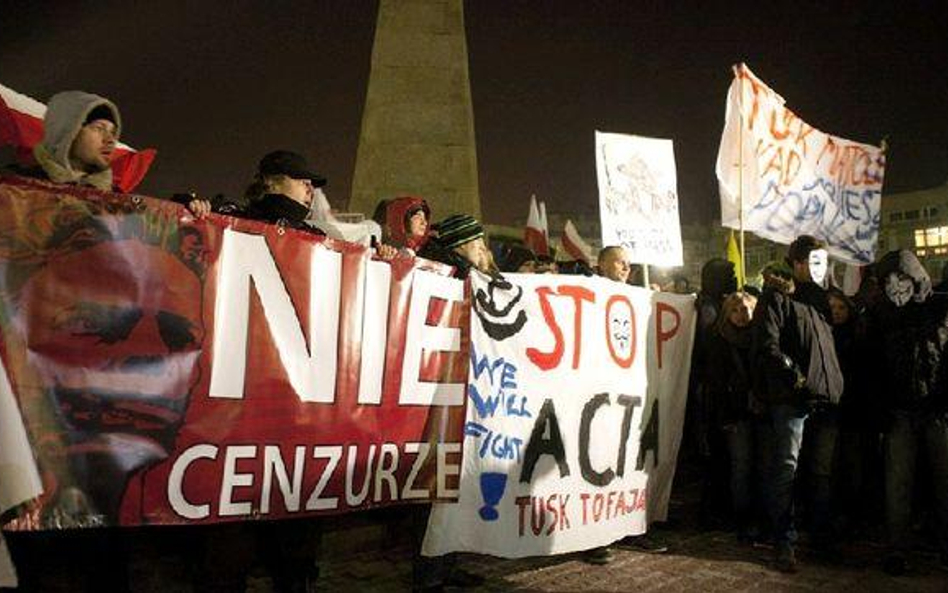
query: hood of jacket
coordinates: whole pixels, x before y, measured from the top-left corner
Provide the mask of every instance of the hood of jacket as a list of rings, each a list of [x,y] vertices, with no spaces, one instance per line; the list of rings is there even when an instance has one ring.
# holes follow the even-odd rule
[[[118,109],[112,102],[100,96],[80,91],[67,91],[56,94],[50,99],[44,119],[44,138],[34,149],[34,156],[53,182],[91,185],[100,189],[112,189],[112,176],[111,169],[90,174],[74,170],[70,162],[69,156],[72,145],[90,112],[101,106],[107,107],[113,113],[117,139],[121,132],[121,121]]]
[[[386,207],[386,225],[391,243],[397,247],[407,247],[416,251],[427,240],[428,235],[421,237],[407,237],[407,221],[419,209],[425,212],[426,218],[430,220],[430,209],[427,203],[423,198],[415,196],[405,196],[392,199]]]

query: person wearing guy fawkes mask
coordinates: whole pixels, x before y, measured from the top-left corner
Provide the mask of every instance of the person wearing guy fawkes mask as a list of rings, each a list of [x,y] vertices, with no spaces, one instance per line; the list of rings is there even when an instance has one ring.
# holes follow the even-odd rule
[[[812,516],[814,544],[831,552],[830,519],[830,478],[836,443],[835,409],[843,392],[843,379],[835,350],[831,324],[831,314],[826,291],[822,288],[828,265],[828,255],[823,243],[812,236],[801,235],[789,247],[787,261],[793,276],[794,289],[791,294],[766,288],[755,311],[752,359],[756,361],[755,395],[766,404],[774,453],[763,486],[776,543],[776,567],[783,572],[796,572],[797,564],[794,548],[793,491],[805,425],[812,448],[807,458],[812,478],[807,492]]]
[[[884,441],[886,520],[890,549],[882,567],[891,574],[903,574],[909,569],[905,554],[911,543],[911,511],[915,473],[919,449],[924,449],[928,466],[922,470],[929,472],[935,506],[942,564],[948,567],[948,387],[946,345],[948,341],[948,295],[933,293],[931,279],[911,250],[889,251],[877,265],[876,274],[885,296],[870,313],[882,339],[885,362],[887,396],[884,400]]]

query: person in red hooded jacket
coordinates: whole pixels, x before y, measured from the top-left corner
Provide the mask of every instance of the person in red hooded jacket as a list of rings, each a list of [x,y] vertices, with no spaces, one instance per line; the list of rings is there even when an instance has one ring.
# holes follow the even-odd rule
[[[415,196],[404,196],[392,199],[387,203],[385,222],[386,243],[396,248],[410,250],[412,255],[420,251],[429,238],[428,232],[430,215],[430,209],[427,203],[423,198]]]

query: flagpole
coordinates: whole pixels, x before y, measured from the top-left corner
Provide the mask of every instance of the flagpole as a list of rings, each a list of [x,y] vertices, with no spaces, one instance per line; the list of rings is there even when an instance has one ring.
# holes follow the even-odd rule
[[[745,235],[744,228],[743,171],[744,167],[743,158],[743,149],[744,145],[743,140],[744,113],[743,106],[744,84],[744,78],[741,74],[739,65],[735,70],[735,74],[739,76],[740,83],[739,90],[739,190],[738,194],[739,202],[739,241],[740,263],[739,276],[744,283],[747,283],[745,261]]]

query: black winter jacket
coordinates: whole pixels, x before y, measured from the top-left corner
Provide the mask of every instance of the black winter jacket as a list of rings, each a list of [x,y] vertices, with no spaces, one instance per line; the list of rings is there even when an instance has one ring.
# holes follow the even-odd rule
[[[797,284],[793,295],[787,295],[771,288],[766,288],[755,310],[753,358],[755,364],[757,395],[761,400],[773,403],[790,403],[823,402],[838,403],[843,391],[844,382],[836,354],[826,291],[812,283]]]
[[[903,251],[887,253],[876,267],[880,282],[884,284],[889,274],[900,273],[912,280],[914,296],[905,305],[898,307],[888,298],[882,298],[870,315],[881,339],[881,346],[885,356],[886,386],[888,392],[883,399],[885,409],[921,412],[948,412],[948,387],[946,345],[948,341],[948,297],[938,294],[929,296],[930,278],[912,253]]]
[[[751,363],[751,346],[752,328],[748,327],[741,329],[735,329],[726,336],[719,332],[713,333],[708,343],[706,366],[704,370],[705,382],[712,409],[712,418],[716,425],[723,426],[747,418],[751,410],[752,392]]]

